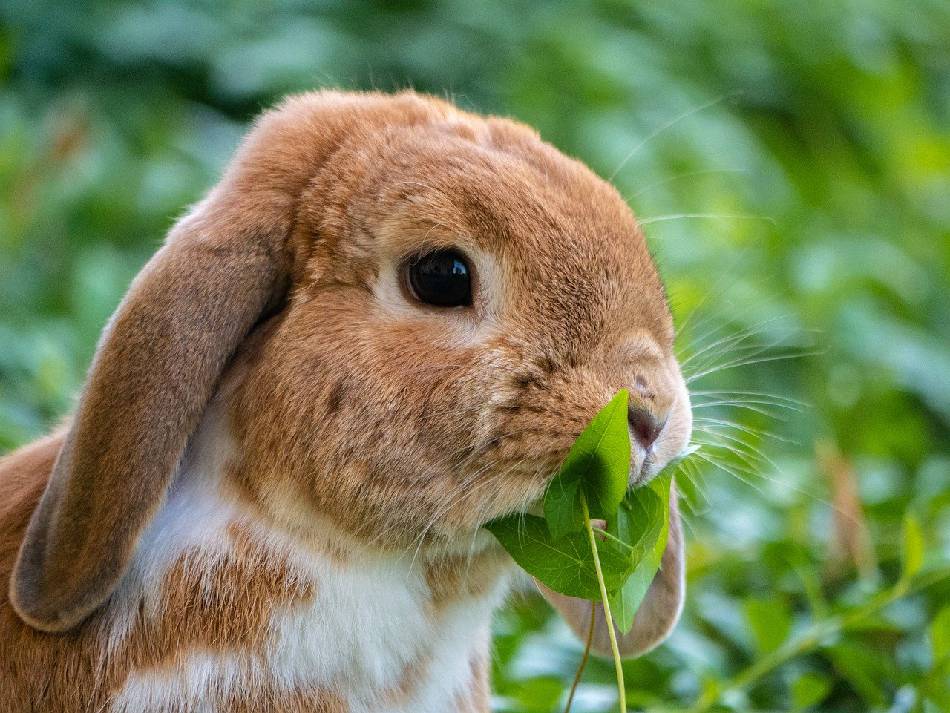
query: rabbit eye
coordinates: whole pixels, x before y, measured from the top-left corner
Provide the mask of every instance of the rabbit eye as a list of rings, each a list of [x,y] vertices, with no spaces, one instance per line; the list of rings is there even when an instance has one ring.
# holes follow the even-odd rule
[[[467,306],[472,304],[471,281],[471,271],[465,256],[454,250],[440,250],[412,258],[407,265],[408,284],[413,295],[421,302],[435,306],[446,307]]]

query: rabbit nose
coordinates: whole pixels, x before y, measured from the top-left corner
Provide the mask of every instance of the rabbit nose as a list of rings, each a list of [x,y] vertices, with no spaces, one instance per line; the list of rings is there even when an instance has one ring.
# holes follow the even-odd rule
[[[630,404],[628,408],[628,422],[636,439],[645,450],[649,450],[660,434],[666,423],[668,414],[664,413],[659,416],[649,409],[641,405]]]

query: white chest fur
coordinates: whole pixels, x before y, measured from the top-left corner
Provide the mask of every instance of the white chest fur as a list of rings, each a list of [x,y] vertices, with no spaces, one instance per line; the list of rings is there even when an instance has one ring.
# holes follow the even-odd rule
[[[203,637],[178,630],[172,654],[133,670],[116,693],[110,709],[115,713],[162,711],[209,713],[245,705],[247,710],[280,710],[278,702],[292,696],[311,697],[325,707],[314,710],[353,713],[376,711],[445,712],[473,686],[473,663],[487,654],[491,611],[506,594],[506,577],[500,576],[489,586],[437,603],[425,557],[348,548],[336,552],[303,546],[289,536],[266,526],[222,487],[222,474],[233,454],[233,444],[211,412],[194,440],[168,500],[146,534],[131,571],[111,602],[110,650],[114,652],[135,646],[134,637],[158,636],[154,621],[174,622],[175,613],[166,610],[172,600],[185,609],[196,606],[211,616],[242,618],[241,606],[253,607],[262,619],[244,639],[224,623],[218,631],[211,626]],[[284,581],[276,586],[300,595],[272,603],[254,589],[253,569],[273,566],[259,558],[277,558]],[[251,574],[246,594],[220,592],[222,569],[243,558],[240,570]],[[157,584],[184,570],[190,583],[187,597],[169,597],[168,588]],[[254,555],[250,555],[233,539],[236,524],[254,540]],[[240,578],[229,583],[240,588]],[[203,629],[203,620],[191,624]],[[189,627],[185,616],[180,627]]]

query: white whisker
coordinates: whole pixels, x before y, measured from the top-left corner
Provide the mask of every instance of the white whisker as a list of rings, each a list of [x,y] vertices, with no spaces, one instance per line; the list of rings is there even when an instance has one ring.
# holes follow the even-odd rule
[[[823,354],[822,350],[813,350],[813,351],[783,354],[760,358],[737,361],[720,365],[692,375],[686,379],[687,384],[710,374],[748,365],[777,361],[788,360]]]
[[[607,180],[612,181],[622,169],[627,162],[631,159],[652,140],[681,121],[699,112],[716,105],[727,99],[737,95],[737,92],[730,92],[686,111],[675,117],[659,127],[648,135],[629,152],[610,175]]]
[[[735,213],[677,213],[638,219],[639,226],[644,226],[656,223],[667,222],[686,219],[710,219],[761,220],[769,223],[773,225],[777,225],[777,221],[772,217],[763,215]]]

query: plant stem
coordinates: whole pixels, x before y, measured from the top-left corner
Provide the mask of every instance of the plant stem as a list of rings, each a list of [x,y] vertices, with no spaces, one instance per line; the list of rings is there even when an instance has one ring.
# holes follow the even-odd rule
[[[591,610],[590,619],[584,652],[571,686],[566,704],[564,713],[570,713],[574,697],[582,676],[584,670],[588,661],[591,648],[596,619],[595,614],[595,603],[591,602],[590,608]]]
[[[606,587],[600,563],[596,540],[592,525],[586,498],[582,491],[580,497],[586,529],[588,534],[605,616],[606,624],[615,666],[620,707],[621,713],[626,713],[625,686],[623,676],[622,664],[613,621],[610,609]]]

